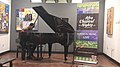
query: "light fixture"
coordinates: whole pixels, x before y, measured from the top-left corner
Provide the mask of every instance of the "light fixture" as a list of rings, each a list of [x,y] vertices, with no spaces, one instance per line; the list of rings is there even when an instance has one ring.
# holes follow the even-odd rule
[[[72,3],[82,3],[82,0],[72,0]]]
[[[46,3],[55,3],[55,0],[46,0]]]
[[[58,3],[67,3],[67,0],[58,0]]]
[[[32,4],[33,3],[42,3],[42,0],[30,0]]]

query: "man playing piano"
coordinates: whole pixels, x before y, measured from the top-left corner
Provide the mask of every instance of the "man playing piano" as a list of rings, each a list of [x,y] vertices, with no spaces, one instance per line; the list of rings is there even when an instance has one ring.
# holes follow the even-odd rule
[[[22,47],[22,50],[24,53],[25,49],[29,52],[28,53],[27,59],[35,59],[34,55],[33,54],[36,48],[36,45],[30,41],[33,40],[31,38],[33,30],[32,32],[32,30],[34,27],[34,23],[30,23],[30,24],[27,28],[20,31],[19,33],[20,43]],[[23,57],[22,59],[24,59]],[[24,56],[24,55],[23,54],[23,56]]]

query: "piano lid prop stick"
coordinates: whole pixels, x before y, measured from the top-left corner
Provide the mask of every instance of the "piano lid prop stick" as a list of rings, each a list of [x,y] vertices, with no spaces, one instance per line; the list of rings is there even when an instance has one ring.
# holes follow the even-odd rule
[[[34,22],[34,26],[36,22],[39,16],[38,15]]]

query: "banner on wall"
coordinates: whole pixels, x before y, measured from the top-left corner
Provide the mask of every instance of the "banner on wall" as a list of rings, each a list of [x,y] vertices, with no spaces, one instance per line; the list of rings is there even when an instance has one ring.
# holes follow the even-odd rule
[[[33,10],[35,9],[29,8],[23,8],[19,9],[16,9],[16,30],[18,31],[24,29],[28,27],[30,23],[35,23],[35,28],[32,30],[38,30],[37,25],[38,19],[36,22],[36,20],[38,16],[38,14]]]
[[[5,4],[0,4],[0,33],[8,33],[9,25],[9,5]]]
[[[76,38],[75,44],[76,50],[75,52],[74,61],[76,61],[90,63],[97,63],[97,56],[98,40],[98,21],[99,17],[98,19],[99,13],[99,2],[91,2],[87,3],[77,4],[77,23]]]

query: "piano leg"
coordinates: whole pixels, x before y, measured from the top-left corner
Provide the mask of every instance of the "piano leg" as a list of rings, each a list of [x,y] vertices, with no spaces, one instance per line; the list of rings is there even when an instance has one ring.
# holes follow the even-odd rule
[[[40,52],[39,47],[40,45],[37,45],[37,58],[39,58],[39,50]]]
[[[51,57],[51,53],[52,47],[52,43],[48,43],[49,53],[49,59]]]
[[[68,48],[70,46],[64,46],[64,60],[67,61],[67,60]]]
[[[37,45],[37,60],[39,60],[43,59],[42,54],[42,46],[43,48],[42,44],[38,44],[40,45]],[[40,57],[39,55],[40,52]]]
[[[40,46],[40,59],[43,59],[42,54],[42,47],[43,47],[41,43]]]

